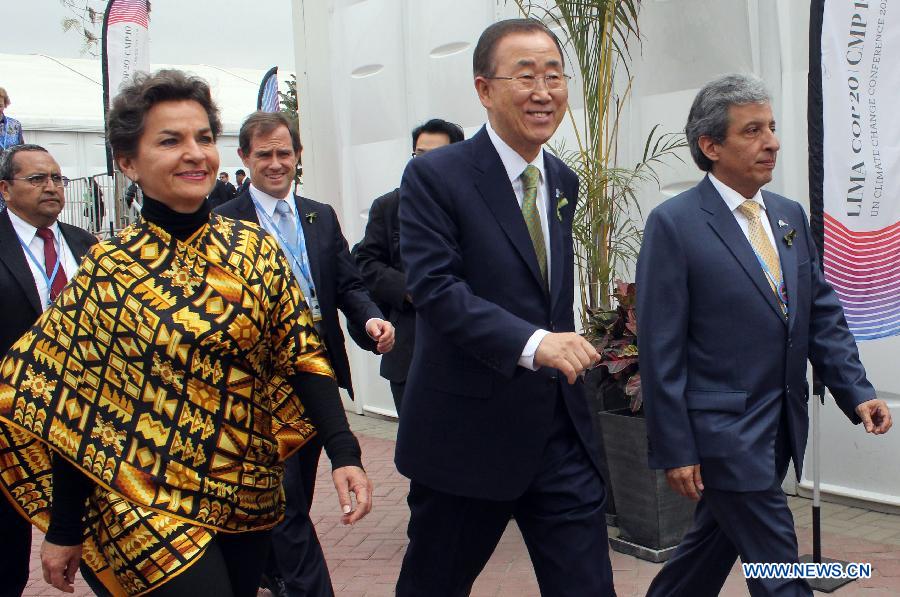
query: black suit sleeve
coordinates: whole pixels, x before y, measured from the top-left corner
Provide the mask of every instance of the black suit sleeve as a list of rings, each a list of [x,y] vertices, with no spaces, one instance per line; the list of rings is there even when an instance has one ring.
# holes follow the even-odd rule
[[[399,310],[404,308],[407,293],[405,273],[392,266],[390,250],[391,242],[388,221],[390,214],[386,212],[386,202],[377,198],[371,208],[363,239],[354,250],[354,256],[365,284],[377,302],[389,305]]]
[[[334,251],[336,298],[337,308],[342,311],[352,325],[348,325],[348,330],[356,343],[365,350],[374,350],[377,343],[365,334],[360,335],[359,330],[364,330],[366,321],[373,318],[383,318],[383,314],[373,302],[364,285],[357,266],[350,253],[348,244],[342,232],[334,210],[328,205],[327,215],[332,221],[333,236],[330,243],[330,248]]]

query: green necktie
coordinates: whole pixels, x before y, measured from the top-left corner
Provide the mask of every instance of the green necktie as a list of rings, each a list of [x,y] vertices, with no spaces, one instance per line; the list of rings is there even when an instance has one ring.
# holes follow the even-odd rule
[[[541,275],[546,287],[548,281],[547,270],[547,257],[540,217],[537,207],[537,194],[540,181],[540,172],[536,166],[528,165],[520,176],[523,183],[524,191],[522,205],[522,213],[534,247]]]

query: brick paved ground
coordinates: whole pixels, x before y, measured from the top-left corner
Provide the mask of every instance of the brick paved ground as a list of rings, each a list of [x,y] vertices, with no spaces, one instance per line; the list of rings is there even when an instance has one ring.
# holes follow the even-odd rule
[[[380,597],[392,595],[406,543],[405,533],[408,511],[406,504],[407,482],[393,467],[393,455],[396,424],[372,416],[362,417],[348,413],[352,426],[361,439],[367,469],[376,484],[375,511],[353,528],[341,527],[327,461],[320,468],[317,496],[312,513],[331,571],[336,593],[343,597]],[[873,564],[874,571],[871,579],[856,582],[833,593],[838,597],[889,597],[900,595],[900,517],[841,505],[823,504],[823,538],[825,555],[852,561],[867,561]],[[472,597],[504,596],[527,597],[540,595],[522,538],[515,525],[511,523],[492,558],[474,586]],[[612,552],[611,557],[619,597],[642,596],[660,566]],[[802,498],[791,498],[802,554],[811,552],[810,501]],[[25,593],[29,597],[61,595],[41,581],[38,552],[41,536],[36,536],[33,551],[31,580]],[[721,595],[732,597],[749,595],[736,565]],[[75,596],[92,595],[79,578]]]

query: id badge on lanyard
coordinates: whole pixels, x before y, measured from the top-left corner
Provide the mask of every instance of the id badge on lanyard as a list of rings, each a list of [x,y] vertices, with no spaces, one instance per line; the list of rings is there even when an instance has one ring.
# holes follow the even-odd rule
[[[308,306],[311,312],[313,319],[314,323],[317,324],[322,320],[322,313],[320,305],[317,297],[314,292],[311,296],[306,297]]]

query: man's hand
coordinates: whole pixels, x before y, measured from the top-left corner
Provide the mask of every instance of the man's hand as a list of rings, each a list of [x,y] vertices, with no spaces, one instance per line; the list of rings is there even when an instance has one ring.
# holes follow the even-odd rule
[[[342,511],[341,524],[351,525],[361,519],[369,513],[373,506],[372,502],[374,487],[364,470],[355,466],[346,466],[333,470],[332,475]],[[356,508],[352,507],[350,493],[355,494]]]
[[[600,355],[592,345],[579,335],[571,332],[565,333],[551,333],[546,335],[539,344],[534,356],[534,363],[536,367],[545,366],[557,369],[566,377],[569,384],[574,384],[579,374],[600,362]]]
[[[377,342],[377,351],[381,354],[387,353],[393,348],[395,335],[395,331],[393,325],[389,322],[382,319],[373,318],[367,322],[365,329],[368,335]]]
[[[885,401],[880,399],[872,399],[861,404],[856,407],[856,413],[861,419],[867,433],[871,433],[877,435],[886,433],[892,426],[892,419],[890,411]]]
[[[700,471],[700,465],[697,464],[665,470],[667,481],[672,489],[677,493],[692,500],[697,501],[702,497],[702,492],[704,488]]]
[[[58,545],[48,542],[45,538],[41,547],[41,559],[44,581],[63,592],[73,593],[75,576],[81,559],[82,545],[66,546]]]

